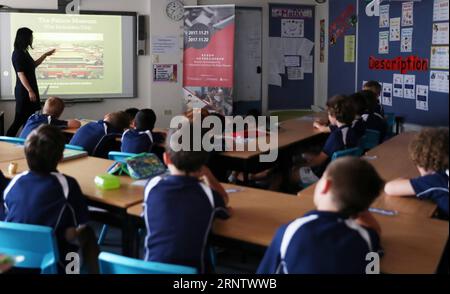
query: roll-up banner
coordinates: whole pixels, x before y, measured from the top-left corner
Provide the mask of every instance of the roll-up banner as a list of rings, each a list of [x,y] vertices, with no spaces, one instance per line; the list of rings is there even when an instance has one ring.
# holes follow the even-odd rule
[[[211,6],[185,6],[184,36],[184,68],[183,72],[184,110],[187,111],[193,108],[204,108],[211,112],[217,112],[223,115],[233,115],[234,58],[235,28],[235,5],[213,5]]]

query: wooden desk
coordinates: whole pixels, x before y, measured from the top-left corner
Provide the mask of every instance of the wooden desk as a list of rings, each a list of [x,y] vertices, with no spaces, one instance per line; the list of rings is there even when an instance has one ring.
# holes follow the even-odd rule
[[[403,133],[387,141],[368,152],[366,158],[371,157],[377,157],[374,159],[368,159],[380,175],[385,181],[389,181],[399,177],[418,177],[419,173],[409,157],[408,150],[408,146],[412,139],[415,133]],[[437,205],[431,201],[421,200],[414,197],[390,197],[383,193],[373,204],[372,207],[390,210],[395,210],[401,213],[405,213],[423,217],[431,217],[437,209]],[[298,193],[301,198],[312,202],[315,185],[313,185]]]
[[[23,145],[18,145],[4,142],[0,142],[0,162],[9,162],[18,160],[23,159],[25,158],[24,149]]]
[[[133,180],[129,177],[120,177],[121,184],[121,188],[116,190],[105,191],[98,189],[95,185],[94,180],[95,176],[106,173],[107,169],[112,165],[113,161],[92,157],[86,157],[68,161],[59,164],[58,169],[60,172],[75,178],[78,182],[84,195],[93,202],[96,202],[124,209],[138,203],[142,202],[143,198],[143,186],[132,186]],[[25,159],[16,161],[18,165],[18,174],[29,169]],[[9,162],[0,162],[0,168],[6,177],[12,177],[7,170]]]
[[[375,215],[381,226],[383,231],[381,239],[385,254],[381,261],[381,270],[385,273],[435,273],[447,241],[449,227],[447,222],[431,219],[418,218],[410,215],[402,214],[394,217]],[[232,217],[227,220],[216,220],[213,229],[215,235],[226,238],[267,247],[271,242],[277,229],[281,226],[297,218],[314,209],[311,202],[289,195],[244,187],[242,192],[230,194],[230,205],[232,209]],[[142,203],[128,208],[128,213],[135,217],[140,217],[142,210]],[[232,185],[225,185],[226,188],[237,188]]]

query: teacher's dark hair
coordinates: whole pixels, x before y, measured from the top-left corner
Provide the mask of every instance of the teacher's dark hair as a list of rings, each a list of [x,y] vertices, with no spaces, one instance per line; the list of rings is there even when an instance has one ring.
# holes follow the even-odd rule
[[[15,40],[14,45],[15,50],[26,50],[29,48],[33,49],[32,45],[33,39],[33,32],[30,28],[22,27],[24,28],[19,28],[17,31]]]

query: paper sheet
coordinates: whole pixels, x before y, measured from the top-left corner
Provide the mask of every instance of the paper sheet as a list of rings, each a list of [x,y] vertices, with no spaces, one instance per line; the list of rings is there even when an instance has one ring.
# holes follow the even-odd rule
[[[314,60],[313,56],[304,56],[303,55],[301,64],[304,73],[313,73],[313,66]]]
[[[388,5],[381,5],[379,8],[379,27],[382,28],[389,28],[389,10],[390,6]]]
[[[296,67],[300,66],[300,56],[285,56],[284,59],[284,65],[287,67]]]
[[[445,21],[449,20],[449,0],[434,0],[433,19],[433,21]]]
[[[413,50],[412,46],[413,42],[413,28],[403,28],[401,31],[401,52],[407,53],[405,52],[412,52]]]
[[[271,72],[269,75],[269,85],[272,85],[281,87],[282,85],[282,79],[280,75],[280,74]]]
[[[301,39],[303,40],[299,49],[298,54],[298,55],[305,56],[310,56],[311,54],[311,52],[314,47],[314,42],[313,42],[306,38]]]
[[[288,68],[287,69],[287,76],[288,80],[302,80],[304,79],[304,75],[303,68],[299,67],[290,67]]]
[[[281,24],[281,35],[282,37],[295,38],[299,38],[304,37],[304,20],[302,19],[282,19]]]
[[[416,104],[416,109],[421,110],[427,111],[429,110],[428,105],[428,101],[429,95],[428,90],[428,86],[422,85],[417,85]]]
[[[415,99],[415,75],[404,75],[404,98],[409,99]]]
[[[433,69],[437,69],[448,70],[449,68],[449,46],[432,46],[431,49],[431,53],[430,68]]]
[[[435,45],[448,45],[449,43],[449,23],[447,22],[445,23],[434,23],[433,26],[433,31],[432,44]]]
[[[303,43],[304,38],[281,38],[283,51],[283,55],[300,55],[302,54],[299,54],[299,50]]]
[[[444,93],[449,93],[449,72],[441,71],[431,71],[430,74],[430,91]]]
[[[413,26],[414,22],[414,2],[406,2],[402,3],[402,26]]]
[[[270,72],[280,73],[284,74],[285,72],[284,62],[283,57],[284,57],[283,50],[283,44],[281,38],[276,37],[272,37],[269,41],[269,48],[270,52],[269,53],[269,64]]]
[[[355,35],[346,35],[344,41],[344,62],[347,63],[354,63],[355,61],[355,46],[356,44],[355,39]]]
[[[396,97],[403,98],[404,94],[403,95],[404,89],[404,76],[401,74],[394,74],[393,77],[393,97]]]
[[[379,32],[379,46],[378,53],[381,54],[388,54],[389,52],[389,31],[381,31],[383,32]]]
[[[390,41],[400,41],[400,26],[401,22],[399,17],[397,18],[391,18],[390,21]]]
[[[382,95],[382,104],[388,106],[392,106],[392,84],[390,83],[383,83],[383,85],[382,90],[383,88]]]

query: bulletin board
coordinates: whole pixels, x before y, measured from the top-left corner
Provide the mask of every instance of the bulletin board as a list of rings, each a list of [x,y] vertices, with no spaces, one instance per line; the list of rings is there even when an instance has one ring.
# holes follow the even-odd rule
[[[301,5],[269,4],[269,37],[270,41],[269,64],[268,76],[269,74],[268,105],[269,110],[296,109],[309,109],[314,102],[314,69],[315,11],[315,6]]]
[[[402,11],[406,1],[383,1],[380,11],[380,17],[374,16],[372,17],[367,16],[365,1],[360,1],[359,10],[359,46],[357,73],[358,78],[357,85],[362,86],[363,81],[374,80],[384,83],[384,93],[381,98],[386,112],[390,112],[404,117],[406,122],[434,126],[448,126],[449,122],[448,112],[449,106],[448,83],[448,54],[447,58],[447,68],[439,71],[446,74],[446,81],[439,86],[447,85],[447,93],[432,91],[430,82],[432,62],[431,58],[433,27],[435,23],[448,23],[448,11],[446,21],[433,21],[434,2],[446,2],[439,0],[428,0],[419,2],[413,2],[413,23],[403,25]],[[415,76],[415,89],[411,89],[412,83],[408,81],[408,96],[412,99],[395,97],[394,92],[396,88],[400,90],[400,83],[394,83],[394,74],[401,75],[400,70],[376,70],[369,68],[369,60],[371,56],[379,59],[390,60],[400,57],[404,60],[411,56],[415,56],[421,61],[428,60],[428,70],[421,70],[420,66],[404,74],[402,78],[406,79],[406,75]],[[392,37],[397,37],[395,32],[391,36],[390,31],[391,27],[380,28],[380,18],[384,18],[382,11],[385,4],[389,4],[389,19],[400,18],[400,41],[392,41]],[[389,36],[388,54],[379,54],[379,34],[383,31],[387,31]],[[401,52],[403,29],[410,29],[403,35],[406,39],[412,28],[412,48],[405,42],[407,50],[412,52]],[[391,83],[392,84],[392,101],[388,100]],[[448,37],[445,45],[448,53]],[[428,93],[426,93],[423,86],[428,87]],[[428,103],[424,102],[428,94]],[[434,89],[437,84],[433,84]],[[407,78],[411,81],[411,77]]]

